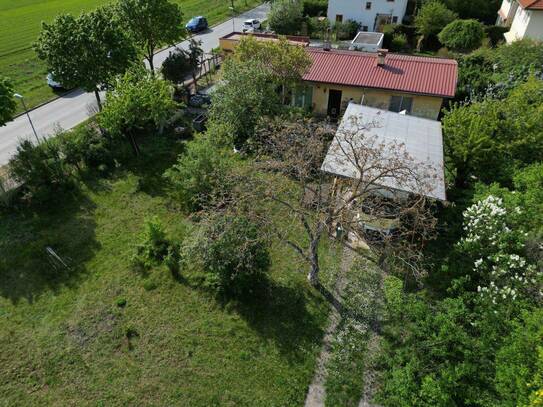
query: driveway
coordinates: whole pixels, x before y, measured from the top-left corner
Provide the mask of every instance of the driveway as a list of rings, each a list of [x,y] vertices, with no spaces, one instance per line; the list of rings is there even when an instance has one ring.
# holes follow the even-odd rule
[[[54,134],[56,129],[69,129],[84,121],[97,111],[94,93],[87,93],[82,90],[78,89],[64,95],[57,99],[31,111],[30,115],[39,137],[47,138]],[[240,31],[244,20],[254,18],[265,19],[269,10],[269,4],[265,3],[234,18],[234,22],[230,19],[209,29],[209,30],[194,36],[202,42],[202,48],[206,53],[219,46],[219,38],[233,31],[235,25],[235,30]],[[21,139],[35,140],[27,116],[22,115],[0,129],[0,166],[7,164],[11,156],[15,153],[17,145]],[[154,60],[155,65],[158,69],[174,47],[156,53]],[[188,48],[188,41],[184,41],[176,47]]]

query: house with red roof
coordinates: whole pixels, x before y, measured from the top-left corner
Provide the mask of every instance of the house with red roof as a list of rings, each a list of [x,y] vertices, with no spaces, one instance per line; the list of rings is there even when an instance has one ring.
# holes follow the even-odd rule
[[[294,93],[291,103],[297,106],[311,109],[315,114],[337,118],[344,112],[350,102],[395,112],[399,112],[425,118],[436,120],[445,100],[455,97],[458,73],[458,66],[456,60],[387,53],[385,49],[376,53],[331,49],[313,48],[307,47],[307,51],[312,60],[312,65],[303,78],[304,88]]]
[[[543,0],[503,0],[498,13],[497,25],[510,27],[510,30],[504,34],[505,40],[509,43],[522,39],[527,38],[538,40],[543,40]]]

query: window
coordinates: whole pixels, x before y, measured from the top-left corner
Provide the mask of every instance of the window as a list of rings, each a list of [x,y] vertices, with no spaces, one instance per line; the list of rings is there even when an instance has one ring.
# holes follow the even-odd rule
[[[398,18],[397,16],[393,16],[392,19],[392,23],[396,23],[398,22]]]
[[[364,26],[366,25],[362,26],[362,31],[367,32],[368,30],[368,26]]]
[[[372,2],[366,2],[365,10],[366,8],[366,10],[370,10],[372,5]]]
[[[400,112],[405,110],[408,113],[410,113],[412,108],[413,99],[412,97],[398,96],[391,96],[388,110],[394,112]]]
[[[343,19],[343,15],[337,14],[336,17],[335,21],[336,19],[336,23],[337,22],[341,23]]]

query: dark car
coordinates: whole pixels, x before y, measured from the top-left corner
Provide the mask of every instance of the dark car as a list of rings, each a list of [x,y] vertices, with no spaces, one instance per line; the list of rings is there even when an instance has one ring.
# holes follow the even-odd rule
[[[193,33],[199,32],[204,30],[208,28],[208,23],[206,18],[202,16],[196,16],[198,17],[193,17],[185,26],[187,30]]]

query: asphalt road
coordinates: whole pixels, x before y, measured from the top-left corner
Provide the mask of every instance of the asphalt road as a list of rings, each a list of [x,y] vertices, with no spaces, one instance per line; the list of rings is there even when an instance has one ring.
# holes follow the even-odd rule
[[[82,90],[77,89],[53,101],[33,110],[29,114],[38,134],[38,138],[47,138],[55,134],[57,129],[69,129],[84,121],[97,110],[95,97],[93,93],[87,93]],[[202,41],[202,48],[206,53],[219,46],[219,38],[233,31],[235,26],[235,30],[240,31],[243,21],[251,18],[264,19],[269,11],[269,5],[266,3],[246,12],[235,18],[234,22],[230,19],[211,28],[207,31],[194,36]],[[0,166],[6,164],[15,152],[18,144],[21,139],[35,140],[27,115],[22,115],[0,129]],[[160,67],[173,47],[156,54],[154,60],[155,67]],[[188,48],[188,41],[184,41],[176,47]]]

